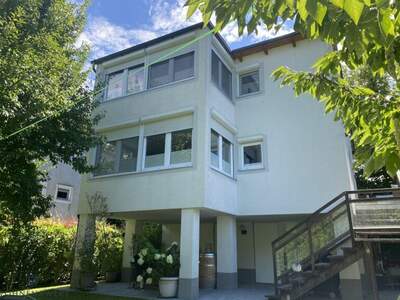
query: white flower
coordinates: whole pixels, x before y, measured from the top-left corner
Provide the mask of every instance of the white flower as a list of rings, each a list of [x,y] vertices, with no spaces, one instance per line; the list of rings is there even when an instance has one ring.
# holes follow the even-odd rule
[[[148,251],[148,250],[149,249],[146,248],[142,249],[140,253],[142,256],[146,256]]]
[[[150,267],[149,266],[146,270],[147,273],[150,274],[152,273],[152,268]]]
[[[136,279],[137,282],[142,282],[143,281],[143,277],[140,275],[138,275]]]
[[[172,255],[169,255],[166,257],[166,261],[168,264],[172,264],[173,263],[173,259]]]
[[[159,260],[161,257],[161,255],[159,254],[155,254],[154,257],[155,260]]]
[[[161,254],[161,257],[164,258],[167,256],[165,254]]]
[[[145,282],[147,285],[151,285],[152,283],[152,278],[147,278]]]
[[[140,266],[143,265],[144,261],[145,260],[141,257],[140,257],[137,262],[139,266],[140,264]]]
[[[131,259],[131,263],[135,263],[135,258],[133,256]]]
[[[171,246],[178,246],[178,243],[175,241],[171,243]]]

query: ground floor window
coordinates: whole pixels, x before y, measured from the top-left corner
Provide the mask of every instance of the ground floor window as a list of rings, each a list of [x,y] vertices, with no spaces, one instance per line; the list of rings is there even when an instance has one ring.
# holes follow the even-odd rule
[[[211,166],[215,169],[222,172],[227,175],[233,176],[233,144],[227,139],[212,129],[211,131],[210,152],[210,160]]]
[[[57,201],[61,201],[70,202],[72,199],[72,187],[70,186],[62,185],[58,184],[57,187],[55,195],[55,200]]]

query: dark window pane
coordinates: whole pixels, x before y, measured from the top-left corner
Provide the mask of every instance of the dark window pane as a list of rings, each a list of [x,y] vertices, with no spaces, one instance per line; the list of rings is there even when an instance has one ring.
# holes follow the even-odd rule
[[[224,93],[230,98],[231,98],[232,92],[232,75],[228,68],[223,64],[221,66],[221,79],[222,87],[221,87]]]
[[[227,139],[223,138],[222,139],[222,161],[223,165],[222,167],[224,172],[231,174],[231,144]]]
[[[219,168],[219,137],[218,133],[213,130],[211,130],[211,165],[217,168]]]
[[[169,60],[165,60],[167,61],[160,62],[150,66],[149,71],[149,87],[156,87],[167,83],[170,82],[169,64]]]
[[[243,95],[256,92],[259,91],[259,73],[260,72],[257,71],[246,74],[240,76],[240,94]]]
[[[244,146],[243,149],[243,155],[244,163],[245,165],[250,164],[255,164],[260,163],[262,162],[261,149],[261,144],[256,144],[258,145]]]
[[[180,80],[194,76],[194,53],[192,52],[187,54],[179,56],[174,58],[174,79],[175,81]]]
[[[61,188],[60,187],[57,191],[57,197],[55,197],[59,200],[67,201],[71,200],[69,198],[69,190]]]
[[[145,167],[147,168],[159,166],[163,166],[164,164],[165,146],[165,134],[158,134],[160,135],[155,135],[146,137],[146,150]]]
[[[137,167],[138,144],[138,137],[133,137],[135,138],[130,138],[121,140],[121,151],[119,165],[119,172],[129,172],[136,171]]]
[[[219,59],[216,54],[212,50],[212,80],[218,87],[219,85]]]
[[[97,168],[95,172],[95,175],[102,175],[114,173],[116,172],[115,163],[115,162],[117,158],[117,143],[116,141],[112,141],[98,147],[96,161],[96,166]]]
[[[188,129],[186,130],[177,131],[171,133],[171,156],[170,163],[173,164],[183,163],[187,162],[191,162],[192,136],[192,129]]]

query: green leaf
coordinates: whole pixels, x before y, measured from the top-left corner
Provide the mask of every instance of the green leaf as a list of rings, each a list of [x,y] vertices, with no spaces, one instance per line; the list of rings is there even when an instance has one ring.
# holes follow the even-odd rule
[[[365,5],[361,2],[358,0],[344,0],[344,6],[343,8],[346,12],[351,18],[356,25],[357,25],[361,16]]]
[[[306,20],[309,14],[306,7],[307,5],[307,0],[298,0],[297,5],[298,12],[300,16],[303,21],[307,21]]]
[[[307,1],[306,6],[307,9],[309,13],[318,24],[321,25],[327,12],[327,7],[319,2],[320,1]]]
[[[343,9],[344,5],[344,1],[346,0],[331,0],[330,2],[334,5],[342,9]]]
[[[392,17],[392,10],[390,9],[380,9],[379,12],[379,18],[380,26],[385,36],[391,35],[394,36],[395,34],[395,28],[394,23],[391,17]]]

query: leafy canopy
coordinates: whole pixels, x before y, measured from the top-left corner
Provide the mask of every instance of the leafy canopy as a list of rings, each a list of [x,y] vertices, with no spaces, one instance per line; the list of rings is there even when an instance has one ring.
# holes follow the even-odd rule
[[[354,142],[356,160],[365,166],[364,172],[366,176],[384,167],[392,177],[400,167],[400,67],[400,2],[392,0],[224,0],[187,0],[188,16],[192,15],[198,8],[201,12],[205,23],[209,22],[212,16],[216,15],[216,28],[221,29],[232,21],[238,22],[239,34],[256,32],[258,25],[264,25],[271,29],[278,29],[287,21],[293,21],[295,30],[299,32],[307,39],[319,39],[334,46],[332,52],[327,53],[316,62],[312,72],[296,71],[284,66],[277,69],[272,75],[277,79],[281,79],[282,85],[292,85],[296,94],[309,93],[324,104],[327,112],[333,112],[344,124],[346,131]],[[354,82],[348,78],[361,68],[367,68],[372,81],[385,82],[385,88],[367,86],[365,81]]]
[[[0,0],[0,222],[6,220],[28,221],[45,214],[50,205],[50,200],[42,195],[42,181],[46,179],[46,170],[40,166],[47,160],[54,164],[64,162],[71,165],[77,170],[83,172],[89,170],[84,153],[97,142],[93,126],[99,118],[91,115],[96,104],[92,96],[84,86],[87,76],[83,69],[88,53],[87,47],[77,47],[76,43],[85,23],[85,13],[87,4],[80,5],[74,4],[67,0]],[[8,136],[24,127],[42,119],[47,118],[44,122],[39,123],[29,129],[12,136]]]

